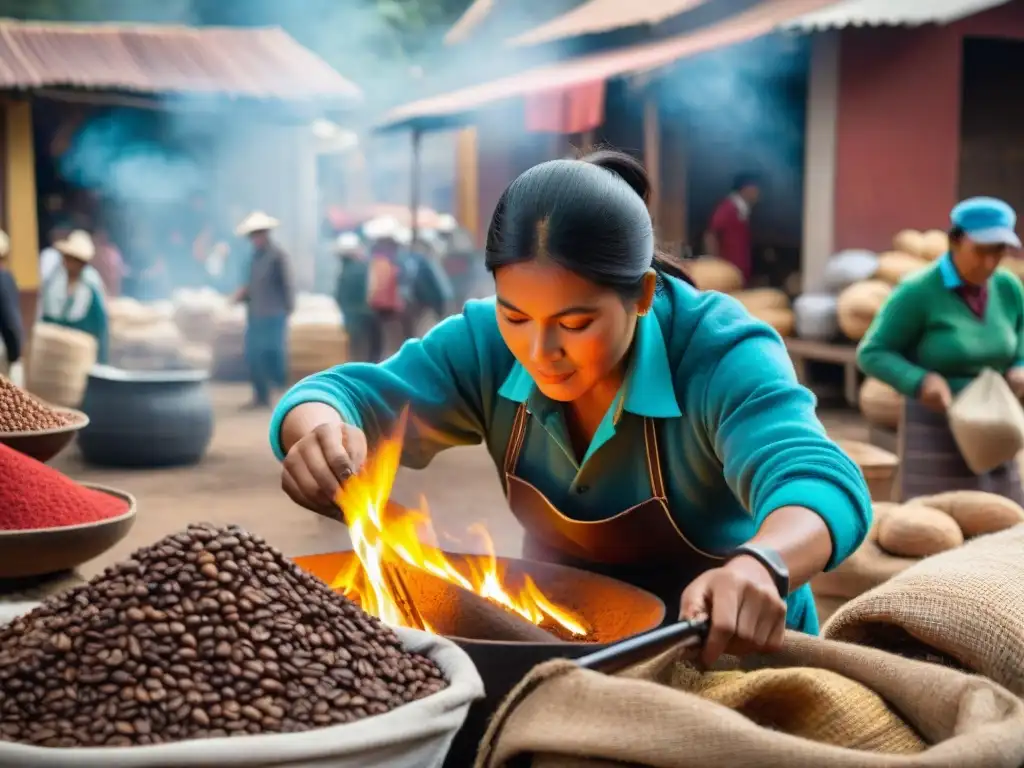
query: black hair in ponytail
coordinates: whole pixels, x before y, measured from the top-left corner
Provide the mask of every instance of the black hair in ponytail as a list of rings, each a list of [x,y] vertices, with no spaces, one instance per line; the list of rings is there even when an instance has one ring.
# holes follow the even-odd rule
[[[542,255],[563,267],[595,283],[616,290],[626,299],[636,298],[642,292],[644,277],[652,266],[661,276],[669,275],[693,285],[684,271],[657,252],[652,222],[648,209],[651,187],[645,167],[630,154],[603,148],[578,160],[554,160],[532,167],[512,182],[499,199],[487,234],[486,265],[491,272],[502,266],[530,260]]]

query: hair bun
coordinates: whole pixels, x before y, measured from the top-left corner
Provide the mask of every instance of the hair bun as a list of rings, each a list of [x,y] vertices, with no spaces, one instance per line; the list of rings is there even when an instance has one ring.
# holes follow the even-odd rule
[[[625,181],[646,204],[650,203],[651,185],[646,168],[638,159],[627,153],[611,149],[603,149],[590,153],[581,159],[585,162],[600,167],[618,176]]]

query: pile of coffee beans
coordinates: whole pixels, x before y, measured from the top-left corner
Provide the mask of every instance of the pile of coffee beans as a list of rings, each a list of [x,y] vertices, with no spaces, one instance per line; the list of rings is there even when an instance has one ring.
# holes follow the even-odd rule
[[[305,731],[377,715],[436,692],[448,684],[430,659],[406,652],[393,631],[312,576],[300,570],[262,540],[237,527],[195,526],[139,551],[91,581],[53,598],[0,631],[0,739],[49,747],[133,746],[215,737]]]
[[[74,416],[64,411],[54,410],[44,404],[3,376],[0,376],[0,433],[7,432],[39,431],[64,427],[72,422]]]

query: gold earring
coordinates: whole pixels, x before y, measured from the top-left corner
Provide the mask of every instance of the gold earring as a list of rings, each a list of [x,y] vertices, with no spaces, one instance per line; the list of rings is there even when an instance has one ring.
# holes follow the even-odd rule
[[[638,315],[639,317],[643,317],[647,315],[649,310],[650,309],[646,309],[638,311]]]

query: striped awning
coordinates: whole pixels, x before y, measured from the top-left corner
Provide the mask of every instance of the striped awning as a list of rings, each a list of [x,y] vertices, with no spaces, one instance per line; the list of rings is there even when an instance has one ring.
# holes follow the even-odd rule
[[[1010,0],[839,0],[828,7],[803,15],[783,25],[787,29],[804,32],[853,26],[914,26],[932,23],[943,24],[955,21],[1007,3]]]

